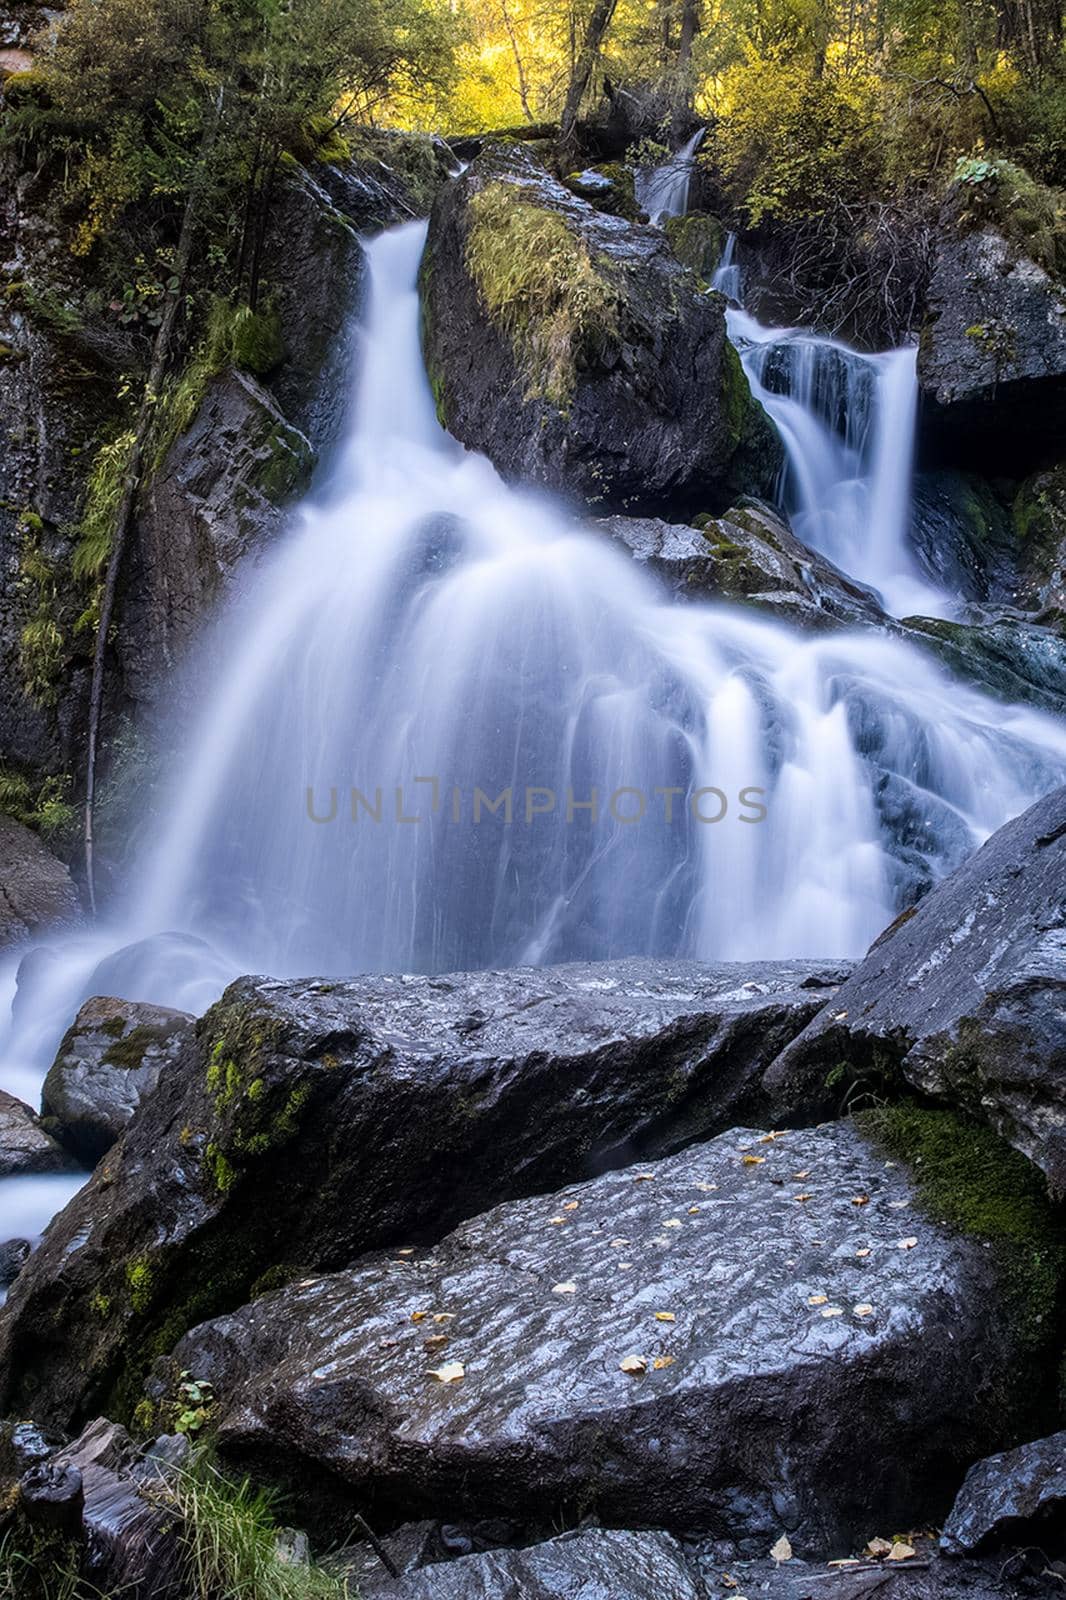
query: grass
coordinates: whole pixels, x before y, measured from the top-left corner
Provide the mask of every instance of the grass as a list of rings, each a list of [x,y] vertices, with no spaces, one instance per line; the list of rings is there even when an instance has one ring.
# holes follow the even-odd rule
[[[558,214],[515,198],[512,189],[504,183],[490,183],[471,200],[472,224],[466,247],[466,263],[490,316],[508,333],[525,379],[527,398],[540,398],[565,411],[572,396],[578,368],[602,342],[616,335],[618,324],[618,293],[596,267],[585,245]]]

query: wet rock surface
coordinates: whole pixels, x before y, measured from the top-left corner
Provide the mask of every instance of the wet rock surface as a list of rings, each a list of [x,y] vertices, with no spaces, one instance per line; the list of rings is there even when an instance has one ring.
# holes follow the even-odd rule
[[[577,1594],[584,1600],[703,1600],[703,1591],[676,1540],[663,1533],[589,1529],[520,1550],[499,1550],[429,1567],[373,1592],[403,1600],[500,1600],[504,1596],[522,1596],[524,1600],[570,1600]]]
[[[1059,788],[1000,830],[954,874],[882,936],[829,1005],[769,1069],[764,1086],[781,1113],[810,1117],[826,1104],[825,1075],[840,1062],[858,1073],[899,1074],[914,1088],[983,1119],[1045,1172],[1056,1191],[1066,1187],[1066,789]]]
[[[219,1450],[233,1463],[267,1473],[281,1463],[311,1516],[322,1492],[373,1493],[380,1514],[414,1508],[453,1518],[470,1512],[552,1517],[593,1510],[607,1522],[773,1542],[784,1528],[797,1551],[839,1552],[878,1520],[898,1527],[939,1510],[981,1438],[1009,1426],[1003,1404],[988,1408],[1013,1357],[1006,1325],[983,1312],[996,1292],[996,1268],[977,1240],[953,1237],[919,1215],[910,1181],[844,1122],[782,1136],[739,1130],[647,1167],[626,1169],[543,1198],[507,1203],[463,1225],[433,1249],[371,1259],[344,1273],[305,1280],[194,1330],[177,1346],[173,1362],[215,1385]]]
[[[0,947],[22,941],[48,928],[74,924],[80,920],[81,912],[76,890],[68,870],[29,828],[0,812]]]
[[[753,401],[738,358],[726,338],[723,300],[700,292],[696,278],[680,264],[661,232],[604,214],[553,179],[524,148],[497,146],[487,152],[441,194],[434,208],[422,274],[425,354],[442,421],[461,441],[484,451],[507,478],[530,481],[574,496],[589,505],[631,509],[673,496],[722,503],[739,491],[768,492],[781,458],[781,445],[761,408]],[[506,220],[494,219],[492,227],[533,226],[539,216],[562,225],[613,307],[612,331],[570,343],[566,393],[540,383],[524,366],[520,347],[486,304],[470,265],[470,242],[479,216],[476,203],[488,189],[502,194]],[[536,288],[523,338],[534,352],[551,347],[549,324],[556,312]],[[507,249],[521,258],[523,243],[517,238]]]
[[[992,1543],[1047,1545],[1056,1552],[1066,1553],[1066,1432],[1060,1432],[976,1463],[969,1471],[941,1535],[941,1547],[950,1554],[973,1552]]]
[[[364,1250],[425,1240],[496,1202],[680,1147],[750,1116],[768,1062],[808,1023],[848,969],[827,963],[703,964],[637,960],[433,977],[373,977],[349,982],[240,980],[201,1021],[181,1063],[165,1073],[112,1154],[57,1220],[15,1286],[0,1333],[0,1407],[31,1403],[41,1420],[75,1419],[193,1323],[244,1298],[263,1275],[346,1265]]]
[[[13,1096],[0,1089],[0,1177],[59,1172],[70,1166],[70,1159],[57,1142],[41,1127],[39,1119],[31,1109]]]
[[[62,1042],[43,1087],[42,1112],[51,1131],[65,1147],[91,1167],[115,1141],[132,1118],[142,1099],[155,1088],[161,1072],[173,1069],[195,1019],[185,1013],[144,1003],[98,996],[84,1003]]]

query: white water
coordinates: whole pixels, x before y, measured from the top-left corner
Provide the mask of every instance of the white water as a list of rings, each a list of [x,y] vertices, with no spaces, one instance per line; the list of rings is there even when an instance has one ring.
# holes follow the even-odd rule
[[[676,604],[607,540],[574,526],[550,502],[506,487],[483,456],[463,451],[438,428],[418,346],[417,268],[425,228],[411,223],[369,245],[371,293],[350,436],[325,492],[306,503],[288,536],[222,620],[199,724],[177,742],[170,803],[131,897],[108,924],[37,959],[0,1049],[0,1080],[30,1099],[77,1004],[90,993],[117,993],[201,1011],[238,972],[349,974],[369,970],[433,970],[639,953],[737,959],[858,954],[918,887],[956,865],[981,839],[1066,775],[1066,731],[1050,717],[1000,705],[950,681],[923,653],[885,636],[804,636],[739,608]],[[728,810],[720,822],[698,821],[689,807],[693,790],[715,786]],[[608,814],[611,793],[625,788],[645,796],[644,820],[628,824]],[[471,816],[475,787],[492,799],[511,786],[515,814]],[[867,506],[899,488],[877,464],[864,481]],[[526,789],[555,791],[555,809],[547,814],[525,816]],[[381,805],[381,821],[348,809],[351,786]],[[744,789],[764,790],[765,821],[745,821]],[[5,1187],[0,1188],[0,1239],[16,1227]],[[601,814],[566,807],[598,789]],[[639,802],[623,794],[617,810],[631,815]],[[704,817],[721,809],[714,795],[702,799]],[[803,464],[802,433],[796,432],[792,459]],[[676,790],[669,823],[662,789]]]
[[[653,224],[658,224],[670,216],[683,214],[688,208],[688,199],[691,177],[697,150],[707,130],[700,128],[663,166],[638,173],[635,184],[635,193],[638,205],[646,212]]]

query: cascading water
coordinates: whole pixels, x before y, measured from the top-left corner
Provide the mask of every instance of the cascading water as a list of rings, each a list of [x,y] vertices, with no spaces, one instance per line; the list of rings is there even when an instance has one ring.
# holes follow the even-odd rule
[[[647,214],[653,224],[660,224],[666,217],[683,214],[687,210],[691,177],[697,151],[706,131],[701,127],[663,166],[638,173],[635,184],[635,196],[638,204]]]
[[[1066,775],[1066,731],[1050,717],[1001,705],[956,684],[916,648],[877,634],[804,636],[740,608],[674,603],[603,536],[573,525],[547,501],[506,487],[483,456],[463,450],[438,427],[419,351],[416,276],[425,227],[411,223],[369,245],[370,298],[350,440],[325,486],[221,622],[204,711],[174,766],[173,802],[137,875],[138,893],[106,926],[37,958],[2,1047],[5,1081],[28,1099],[76,1006],[88,994],[113,993],[201,1010],[237,972],[349,974],[369,970],[436,970],[636,953],[743,959],[857,954],[917,889],[958,863],[982,838]]]

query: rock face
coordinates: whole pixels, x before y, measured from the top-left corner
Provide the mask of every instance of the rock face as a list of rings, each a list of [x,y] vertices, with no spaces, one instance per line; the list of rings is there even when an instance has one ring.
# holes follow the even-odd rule
[[[122,1140],[60,1217],[15,1285],[0,1337],[0,1410],[31,1406],[41,1420],[79,1418],[123,1376],[173,1344],[186,1327],[244,1299],[261,1276],[346,1265],[363,1250],[423,1241],[503,1198],[540,1191],[637,1158],[658,1156],[751,1115],[765,1066],[811,1018],[845,973],[813,962],[741,966],[627,961],[439,977],[372,977],[347,983],[240,980],[203,1019],[183,1061],[165,1074]]]
[[[503,1549],[431,1566],[381,1590],[399,1600],[498,1600],[504,1596],[521,1596],[523,1600],[600,1600],[703,1600],[680,1545],[669,1536],[662,1533],[591,1529],[519,1550]]]
[[[69,1158],[58,1144],[41,1126],[38,1118],[31,1109],[13,1096],[0,1089],[0,1178],[62,1171],[70,1165]]]
[[[943,460],[1012,475],[1060,455],[1066,423],[1066,290],[1056,253],[1011,233],[1011,215],[1020,211],[1019,200],[1040,205],[1039,187],[1008,163],[1000,163],[981,176],[952,185],[939,221],[937,250],[928,291],[928,311],[919,349],[918,374],[922,404],[922,426],[930,453]],[[1053,242],[1056,226],[1052,216],[1046,226]]]
[[[1066,611],[1066,463],[1061,462],[1053,468],[1034,474],[1019,487],[1013,506],[1014,523],[1018,538],[1022,577],[1019,602],[1027,608],[1047,613],[1061,624]]]
[[[1066,1549],[1066,1432],[1061,1432],[978,1462],[969,1471],[941,1536],[941,1546],[949,1555],[972,1552],[989,1543],[1018,1542],[1039,1543],[1048,1536],[1055,1551]]]
[[[754,500],[744,500],[717,519],[703,519],[699,527],[667,523],[659,519],[613,516],[591,524],[622,545],[638,562],[657,574],[678,597],[742,600],[780,617],[810,627],[885,621],[875,595],[798,541],[784,520],[769,506]]]
[[[902,631],[916,643],[934,652],[952,673],[1000,699],[1016,704],[1029,704],[1060,715],[1066,713],[1066,636],[1056,628],[1037,625],[1015,610],[972,605],[961,610],[958,620],[910,618]]]
[[[1053,792],[996,833],[975,855],[884,934],[832,1001],[769,1069],[764,1083],[780,1113],[813,1116],[826,1101],[826,1074],[839,1066],[882,1077],[898,1072],[915,1088],[985,1120],[1046,1173],[1054,1189],[1066,1189],[1066,788]]]
[[[789,1538],[797,1552],[839,1553],[874,1526],[906,1527],[937,1512],[983,1437],[1010,1427],[1001,1381],[1013,1358],[1007,1321],[986,1315],[998,1271],[979,1240],[953,1237],[918,1215],[910,1180],[865,1142],[853,1123],[771,1135],[739,1129],[650,1166],[633,1167],[545,1197],[500,1205],[423,1252],[371,1258],[344,1273],[305,1280],[192,1331],[174,1351],[173,1365],[215,1385],[218,1450],[237,1466],[267,1473],[279,1462],[310,1515],[326,1494],[372,1495],[380,1517],[405,1512],[563,1518],[593,1512],[607,1522],[723,1537]],[[170,1364],[163,1363],[151,1392],[165,1395]]]
[[[76,890],[68,870],[27,827],[0,812],[0,947],[19,942],[54,926],[78,922],[81,914]]]
[[[649,507],[667,495],[725,504],[735,491],[769,491],[781,458],[780,444],[762,409],[753,401],[738,359],[726,337],[723,300],[702,292],[659,232],[602,213],[552,179],[526,150],[499,146],[482,156],[439,196],[434,207],[422,276],[425,352],[442,422],[462,441],[486,452],[504,475],[572,494],[592,506]]]
[[[162,1072],[173,1069],[194,1021],[191,1016],[168,1008],[100,996],[85,1002],[64,1038],[43,1086],[42,1112],[61,1143],[91,1167],[127,1127],[142,1099],[155,1087]]]

